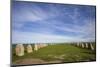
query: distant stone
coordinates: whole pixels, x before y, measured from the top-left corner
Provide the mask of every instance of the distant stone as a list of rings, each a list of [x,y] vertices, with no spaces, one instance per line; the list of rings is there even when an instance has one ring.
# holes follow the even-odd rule
[[[94,50],[94,48],[91,42],[90,44],[91,50]]]
[[[88,48],[88,43],[86,43],[86,48]]]
[[[24,48],[23,44],[17,44],[15,49],[17,57],[18,56],[23,56],[24,54]]]
[[[34,46],[34,50],[37,51],[38,50],[38,46],[37,45],[39,44],[35,44]]]
[[[36,43],[34,46],[34,50],[36,50],[36,51],[41,48],[48,46],[47,44],[43,43]]]
[[[27,53],[32,53],[33,52],[32,47],[31,45],[27,45]]]
[[[79,43],[77,43],[77,46],[79,46]]]
[[[84,44],[82,42],[82,48],[84,48]]]

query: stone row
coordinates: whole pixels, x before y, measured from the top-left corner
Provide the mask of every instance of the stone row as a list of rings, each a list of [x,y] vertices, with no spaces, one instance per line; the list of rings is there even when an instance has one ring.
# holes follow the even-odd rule
[[[90,45],[91,50],[95,50],[95,48],[94,48],[92,43],[77,43],[76,46],[84,48],[89,48]]]
[[[24,55],[24,51],[25,49],[23,44],[17,44],[15,48],[15,52],[17,56],[23,56]],[[45,44],[41,44],[39,43],[34,45],[34,50],[37,51],[38,49],[48,46]],[[31,45],[27,45],[26,49],[27,51],[27,53],[32,53],[33,51],[32,46]]]

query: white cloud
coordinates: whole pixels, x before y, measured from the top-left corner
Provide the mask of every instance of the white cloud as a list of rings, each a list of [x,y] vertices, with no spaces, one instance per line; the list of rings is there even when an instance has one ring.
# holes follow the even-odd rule
[[[47,34],[36,33],[28,32],[22,32],[14,31],[12,34],[12,42],[15,43],[32,43],[43,42],[41,43],[46,42],[44,43],[49,42],[49,43],[52,42],[50,43],[55,42],[70,42],[79,41],[79,38],[77,37],[61,36],[61,35]]]
[[[62,15],[62,13],[64,14],[66,13],[63,13],[63,10],[59,10],[58,8],[53,6],[54,5],[47,5],[52,7],[49,7],[49,11],[44,10],[38,6],[30,6],[29,8],[27,4],[26,4],[22,6],[26,6],[23,8],[21,6],[19,10],[14,10],[13,13],[12,19],[13,24],[13,28],[16,27],[14,28],[19,28],[19,30],[14,29],[13,31],[12,38],[13,41],[11,42],[15,43],[24,42],[22,43],[37,42],[63,42],[78,41],[86,41],[95,40],[95,21],[91,19],[86,18],[86,20],[82,20],[82,22],[83,23],[85,24],[80,26],[80,25],[77,24],[77,23],[82,23],[77,21],[79,16],[80,18],[80,14],[77,8],[74,9],[73,14],[68,13],[66,12],[67,17],[65,18],[70,17],[72,19],[73,23],[68,23],[70,22],[63,23],[63,21],[61,21],[53,19],[54,20],[50,19],[53,18],[57,17]],[[25,23],[27,23],[28,25],[29,22],[38,23],[43,26],[47,26],[42,28],[41,27],[38,31],[37,28],[35,34],[33,31],[29,32],[24,32],[18,31],[23,28]],[[55,34],[55,29],[58,30],[60,30],[67,33],[68,32],[77,33],[80,35],[70,36],[66,34],[67,35],[59,35]],[[49,19],[53,21],[45,21],[48,19]],[[35,27],[31,28],[31,29],[35,29],[33,28]],[[59,19],[61,17],[57,18]]]
[[[76,8],[74,9],[72,14],[70,13],[66,13],[66,15],[67,15],[72,19],[73,23],[78,23],[77,17],[78,19],[80,16],[80,12],[79,14],[78,8]]]

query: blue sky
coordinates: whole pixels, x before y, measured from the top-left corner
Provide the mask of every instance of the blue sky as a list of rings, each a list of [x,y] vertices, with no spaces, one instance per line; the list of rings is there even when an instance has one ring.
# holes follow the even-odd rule
[[[79,41],[86,42],[95,41],[95,10],[95,6],[91,6],[71,5],[65,4],[67,5],[62,4],[58,4],[42,3],[30,2],[26,2],[14,1],[12,4],[12,42],[15,43],[52,43],[69,42],[81,42]]]

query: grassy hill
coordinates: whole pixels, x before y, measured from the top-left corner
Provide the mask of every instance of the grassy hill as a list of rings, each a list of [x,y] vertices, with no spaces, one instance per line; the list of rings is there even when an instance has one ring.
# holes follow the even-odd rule
[[[48,63],[48,62],[53,61],[60,60],[58,61],[65,62],[73,62],[88,61],[95,61],[96,59],[96,55],[95,51],[93,51],[89,49],[82,48],[78,47],[68,44],[60,44],[56,45],[48,45],[47,47],[41,48],[37,51],[33,51],[33,53],[30,53],[30,54],[25,51],[25,55],[21,57],[19,57],[15,55],[15,51],[13,47],[12,51],[13,55],[12,56],[12,60],[14,64],[18,64],[22,62],[17,62],[19,59],[20,61],[24,59],[29,59],[33,58],[34,60],[34,58],[43,60],[44,61]]]

